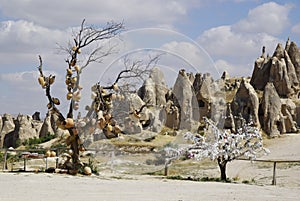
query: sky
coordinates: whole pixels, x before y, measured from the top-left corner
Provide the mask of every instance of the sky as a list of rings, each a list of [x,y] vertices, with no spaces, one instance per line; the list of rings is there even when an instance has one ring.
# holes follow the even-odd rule
[[[111,41],[103,41],[103,44],[116,43],[118,48],[115,53],[103,59],[102,63],[92,64],[83,72],[82,77],[83,92],[84,98],[79,106],[82,108],[91,102],[90,95],[90,87],[99,81],[107,83],[114,79],[115,73],[122,69],[124,55],[128,55],[133,59],[139,58],[146,62],[150,55],[163,54],[158,64],[163,70],[166,75],[167,82],[171,84],[176,78],[179,69],[184,68],[191,72],[210,73],[217,78],[223,71],[227,71],[230,76],[251,76],[255,59],[260,56],[262,47],[266,46],[266,52],[272,55],[275,48],[278,43],[284,44],[288,37],[299,45],[300,33],[300,1],[296,0],[275,1],[255,0],[152,0],[148,1],[136,0],[111,0],[107,1],[99,0],[51,0],[0,0],[0,114],[8,113],[13,114],[25,114],[32,115],[35,111],[46,112],[47,99],[44,92],[38,84],[37,80],[38,76],[37,66],[39,65],[38,55],[42,55],[45,73],[56,75],[56,82],[52,89],[52,94],[60,98],[62,103],[60,110],[66,110],[68,104],[65,100],[66,88],[63,84],[66,66],[65,60],[67,56],[58,50],[58,45],[66,46],[68,41],[72,41],[72,34],[85,18],[87,24],[102,27],[108,22],[123,22],[125,27],[122,33],[115,39]]]

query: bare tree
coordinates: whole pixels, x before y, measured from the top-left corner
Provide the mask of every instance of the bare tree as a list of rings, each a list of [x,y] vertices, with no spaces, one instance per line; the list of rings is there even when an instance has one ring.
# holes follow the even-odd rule
[[[65,81],[68,92],[66,97],[70,104],[66,119],[56,106],[60,104],[60,100],[51,95],[51,87],[55,80],[55,76],[51,75],[45,76],[43,72],[43,64],[41,56],[39,56],[39,60],[40,64],[38,68],[40,75],[38,80],[43,89],[45,89],[48,100],[48,108],[50,113],[57,116],[57,120],[56,123],[58,127],[68,131],[70,135],[66,140],[67,145],[70,145],[72,152],[72,170],[78,170],[80,166],[79,155],[79,151],[84,149],[79,136],[78,130],[75,125],[73,117],[73,111],[79,108],[78,103],[81,97],[81,92],[82,88],[80,85],[80,76],[84,69],[92,62],[100,62],[106,56],[112,53],[113,47],[110,47],[105,50],[103,44],[97,45],[102,41],[110,39],[118,35],[123,28],[123,23],[109,23],[103,28],[97,28],[93,26],[87,26],[83,19],[79,31],[74,34],[73,43],[69,42],[68,47],[65,48],[61,47],[60,48],[68,53],[69,57],[65,60],[67,64],[66,73],[66,81]],[[88,57],[81,67],[79,65],[79,55],[83,49],[87,49],[87,47],[92,47],[91,51],[87,53]]]

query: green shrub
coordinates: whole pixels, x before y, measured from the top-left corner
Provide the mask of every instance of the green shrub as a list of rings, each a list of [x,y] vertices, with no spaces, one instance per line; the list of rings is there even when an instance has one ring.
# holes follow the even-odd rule
[[[29,146],[27,147],[32,148],[35,147],[31,145],[35,145],[43,143],[51,140],[55,138],[57,136],[55,135],[51,135],[49,132],[47,135],[39,138],[35,137],[34,138],[30,138],[26,140],[22,143],[25,146]]]
[[[4,160],[4,153],[0,152],[0,162],[3,162]]]

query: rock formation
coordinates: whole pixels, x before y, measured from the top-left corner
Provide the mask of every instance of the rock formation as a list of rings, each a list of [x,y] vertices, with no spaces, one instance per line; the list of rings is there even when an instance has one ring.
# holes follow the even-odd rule
[[[294,66],[295,70],[298,80],[300,79],[300,50],[299,48],[295,42],[291,42],[287,47],[287,52],[290,57],[291,61]]]
[[[177,100],[180,107],[178,107],[180,116],[179,115],[180,121],[179,129],[186,129],[190,130],[196,125],[199,120],[199,112],[198,105],[193,86],[190,80],[190,75],[189,77],[185,71],[186,70],[180,70],[177,78],[173,88],[173,93]]]
[[[226,111],[226,104],[225,95],[224,80],[222,79],[215,81],[213,79],[210,74],[207,73],[202,76],[201,74],[196,74],[193,86],[195,90],[200,115],[199,116],[199,120],[201,121],[203,117],[207,117],[212,119],[220,128],[224,126],[225,120],[224,115],[225,117]]]
[[[167,100],[168,100],[165,107],[166,115],[165,119],[166,117],[165,126],[166,126],[175,130],[178,130],[180,125],[180,109],[179,111],[180,106],[175,96],[172,92],[173,91],[169,91],[169,92],[167,95]]]
[[[48,135],[49,134],[54,134],[56,129],[53,129],[54,125],[55,127],[54,122],[56,121],[50,120],[54,118],[52,115],[47,114],[46,118],[45,118],[43,123],[40,129],[39,133],[39,137],[43,137]]]
[[[23,142],[28,139],[33,138],[39,138],[39,134],[35,128],[34,129],[33,121],[32,117],[28,115],[18,115],[15,121],[15,125],[14,136],[20,140],[20,142]]]
[[[141,88],[140,88],[138,93],[141,98],[143,101],[153,105],[161,106],[166,104],[165,94],[167,93],[168,89],[166,85],[166,84],[163,72],[158,67],[154,67],[151,71],[149,77],[145,82]]]
[[[211,87],[214,81],[210,74],[204,74],[203,76],[200,74],[196,74],[194,84],[193,82],[193,86],[195,90],[196,96],[198,103],[200,115],[200,120],[205,116],[209,118],[211,117],[210,112],[211,108],[210,108],[212,100],[212,96],[211,91],[212,93]]]
[[[259,112],[259,117],[264,131],[270,136],[276,136],[283,133],[297,132],[297,128],[300,124],[300,120],[298,111],[300,106],[298,101],[300,89],[299,85],[300,75],[300,51],[296,44],[288,39],[284,49],[281,44],[278,44],[272,56],[272,57],[261,55],[255,62],[253,73],[250,83],[251,83],[255,90],[264,91],[264,95],[261,101],[261,106],[262,111]]]
[[[8,114],[4,114],[1,119],[2,119],[2,125],[0,128],[0,148],[7,147],[15,147],[19,145],[26,140],[30,138],[37,138],[39,137],[39,133],[42,123],[42,122],[34,120],[33,120],[31,116],[27,115],[19,114],[15,119],[12,115]]]
[[[127,134],[131,134],[140,133],[142,130],[142,125],[139,119],[139,117],[140,116],[136,115],[135,111],[140,109],[145,103],[143,101],[137,94],[133,93],[130,93],[126,95],[126,101],[129,106],[128,109],[130,110],[126,111],[129,116],[125,118],[124,123],[124,132]]]
[[[35,112],[32,116],[33,121],[34,120],[41,121],[40,116],[40,112]]]
[[[203,117],[207,117],[213,120],[219,128],[230,129],[233,133],[245,123],[253,122],[255,126],[260,127],[271,137],[277,136],[283,133],[297,132],[300,125],[300,87],[299,83],[300,77],[300,50],[295,43],[288,40],[285,46],[278,44],[272,56],[265,55],[266,50],[263,46],[261,56],[255,60],[254,67],[251,80],[230,78],[227,72],[223,73],[220,79],[215,81],[208,73],[204,74],[198,73],[194,75],[183,70],[179,71],[176,81],[171,89],[167,87],[163,73],[158,67],[153,68],[149,76],[138,91],[124,94],[125,98],[113,102],[111,126],[117,121],[125,134],[136,134],[144,131],[159,132],[165,126],[175,130],[184,129],[195,131]],[[0,148],[18,145],[17,141],[21,143],[30,138],[41,137],[51,134],[56,134],[60,131],[55,124],[55,118],[49,114],[43,121],[39,121],[39,115],[37,111],[32,117],[27,115],[19,115],[15,118],[7,114],[0,116]],[[90,140],[93,134],[97,135],[96,139],[102,139],[103,134],[96,129],[96,121],[92,116],[88,119],[79,119],[77,123],[82,130],[83,139]],[[230,92],[230,99],[225,95]]]
[[[298,96],[299,90],[300,68],[300,53],[298,48],[293,41],[289,46],[288,41],[285,50],[282,45],[278,44],[274,52],[272,57],[265,57],[263,55],[255,61],[255,64],[251,80],[250,82],[254,89],[263,91],[265,87],[268,82],[272,82],[274,85],[279,96],[285,98],[293,98]]]
[[[15,126],[14,121],[12,115],[8,114],[4,114],[1,119],[2,119],[2,126],[0,129],[0,148],[7,147],[9,147],[13,145],[16,140],[13,135],[13,131],[15,130]]]
[[[226,113],[225,118],[224,125],[224,129],[229,129],[233,132],[236,132],[235,121],[231,108],[231,104],[229,103],[227,103]]]
[[[248,122],[253,121],[254,125],[260,128],[260,124],[258,116],[259,102],[259,100],[257,94],[252,86],[246,79],[243,79],[238,90],[237,91],[235,96],[231,104],[231,108],[233,116],[237,117],[241,117],[247,121],[245,122]],[[234,128],[237,129],[239,128]]]
[[[261,106],[261,121],[263,130],[271,137],[275,137],[278,136],[283,129],[284,124],[281,112],[281,102],[280,98],[277,93],[273,83],[269,82],[265,87],[265,88],[262,99]]]
[[[0,116],[0,148],[7,147],[15,147],[19,145],[25,141],[31,138],[37,138],[45,136],[46,135],[39,135],[42,133],[49,134],[54,134],[58,132],[59,131],[53,131],[51,125],[54,125],[53,121],[52,123],[48,122],[47,117],[44,121],[33,120],[32,116],[20,114],[16,117],[15,118],[11,115],[9,114],[5,114],[2,116]],[[46,130],[45,125],[49,125],[49,126]],[[44,124],[43,133],[42,131],[42,127]]]
[[[283,128],[281,132],[282,133],[293,133],[297,132],[297,124],[295,120],[296,118],[296,104],[290,99],[281,99],[281,103],[282,103],[281,107],[281,111],[283,119],[283,124],[284,122]]]

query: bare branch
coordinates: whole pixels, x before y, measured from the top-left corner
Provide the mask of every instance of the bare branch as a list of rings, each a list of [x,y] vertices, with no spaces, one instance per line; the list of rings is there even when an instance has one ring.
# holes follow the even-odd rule
[[[42,66],[43,64],[41,56],[40,55],[38,56],[39,58],[40,65],[38,67],[39,73],[40,71],[40,76],[43,77],[44,77],[42,70]]]
[[[152,58],[149,56],[150,59],[145,65],[144,61],[140,60],[136,60],[132,61],[126,56],[124,59],[124,65],[126,70],[120,72],[115,83],[119,81],[120,79],[137,78],[143,81],[144,81],[147,76],[149,75],[151,68],[155,66],[159,60],[162,54],[159,54]]]
[[[81,70],[85,69],[89,64],[94,62],[99,63],[101,63],[104,57],[109,56],[111,54],[116,53],[116,51],[114,51],[117,46],[118,45],[113,45],[115,46],[110,46],[108,49],[104,50],[103,51],[104,47],[102,46],[100,46],[94,49],[93,50],[92,52],[88,54],[88,58],[86,59],[85,64],[82,65]]]
[[[83,20],[82,24],[81,29],[77,37],[76,38],[77,44],[79,48],[82,48],[94,42],[99,41],[106,39],[109,39],[115,36],[120,33],[120,31],[124,28],[123,23],[117,23],[111,22],[113,23],[107,23],[106,27],[105,27],[101,29],[97,29],[91,26],[84,27],[84,23],[85,23]]]

